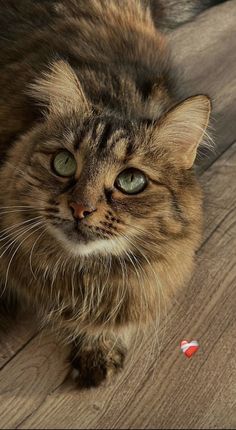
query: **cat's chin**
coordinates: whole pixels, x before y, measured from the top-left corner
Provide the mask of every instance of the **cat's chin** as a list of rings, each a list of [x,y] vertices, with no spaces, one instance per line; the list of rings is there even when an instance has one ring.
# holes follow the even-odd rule
[[[64,232],[55,227],[51,226],[50,229],[51,233],[58,241],[65,248],[66,252],[76,257],[87,257],[93,255],[111,255],[118,256],[122,254],[127,251],[127,242],[124,238],[119,238],[119,240],[110,238],[111,239],[103,239],[97,238],[91,239],[82,237],[80,238],[70,237]]]

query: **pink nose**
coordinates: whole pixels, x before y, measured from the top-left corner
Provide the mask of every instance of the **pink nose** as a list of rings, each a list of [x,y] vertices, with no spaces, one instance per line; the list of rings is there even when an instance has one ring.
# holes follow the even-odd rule
[[[83,205],[83,204],[75,202],[73,202],[69,203],[69,205],[72,210],[72,213],[75,219],[77,219],[81,220],[87,217],[92,213],[96,211],[96,209],[92,207]]]

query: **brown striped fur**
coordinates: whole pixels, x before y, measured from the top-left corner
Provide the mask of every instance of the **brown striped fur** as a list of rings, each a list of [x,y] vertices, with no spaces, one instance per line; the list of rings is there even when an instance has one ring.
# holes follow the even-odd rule
[[[2,98],[0,109],[0,149],[4,160],[0,172],[0,201],[1,247],[0,270],[3,292],[11,291],[34,306],[44,321],[49,321],[64,339],[73,343],[72,365],[79,371],[78,384],[85,386],[96,385],[122,368],[126,351],[133,331],[138,326],[144,327],[157,319],[163,307],[175,292],[187,282],[192,272],[194,257],[201,235],[202,212],[201,207],[201,193],[192,168],[198,146],[202,142],[209,121],[210,103],[206,96],[200,95],[179,103],[176,95],[170,61],[165,39],[155,28],[149,8],[141,2],[132,0],[119,2],[111,0],[99,0],[87,1],[64,0],[54,1],[34,2],[34,13],[13,0],[6,8],[0,0],[1,15],[0,23],[6,39],[0,38],[2,61],[0,79]],[[115,187],[117,175],[127,167],[134,167],[145,173],[148,179],[148,188],[136,195],[125,195]],[[52,159],[63,147],[71,152],[77,161],[77,171],[73,178],[61,178],[52,170]],[[72,199],[97,210],[76,226],[69,205]],[[15,22],[10,13],[12,5],[20,18]],[[33,3],[26,0],[25,5]]]

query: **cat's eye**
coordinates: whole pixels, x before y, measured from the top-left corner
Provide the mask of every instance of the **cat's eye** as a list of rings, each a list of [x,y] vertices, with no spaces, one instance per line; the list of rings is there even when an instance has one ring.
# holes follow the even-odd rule
[[[63,150],[59,152],[58,152],[54,158],[53,161],[53,168],[57,175],[64,177],[69,177],[73,176],[76,172],[77,168],[77,164],[75,158],[69,151]]]
[[[141,192],[146,188],[148,181],[146,175],[139,170],[134,168],[129,168],[120,173],[116,179],[115,184],[116,188],[117,188],[122,192],[126,194],[137,194]]]

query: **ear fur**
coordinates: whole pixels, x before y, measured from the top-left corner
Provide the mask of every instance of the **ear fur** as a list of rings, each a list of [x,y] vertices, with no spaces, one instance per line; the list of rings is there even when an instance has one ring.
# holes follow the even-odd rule
[[[87,100],[77,76],[68,63],[62,60],[53,62],[48,71],[43,73],[43,75],[30,85],[30,94],[48,108],[49,112],[60,113],[66,112],[80,108],[89,109],[89,104]]]
[[[211,111],[211,103],[209,98],[203,94],[188,98],[184,101],[169,111],[163,118],[154,128],[154,137],[156,141],[161,141],[170,151],[176,164],[185,169],[191,168],[196,157],[197,149],[202,140],[207,128]]]

